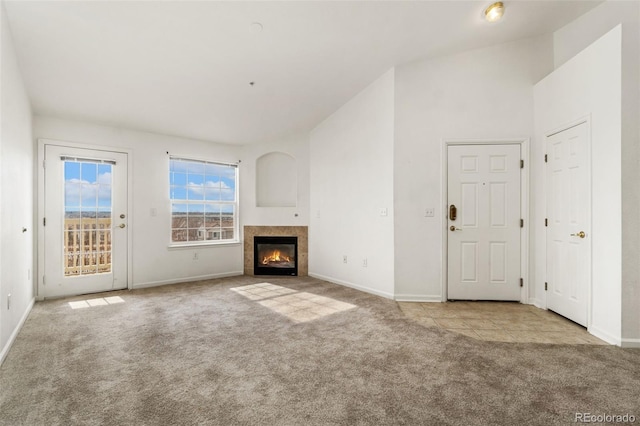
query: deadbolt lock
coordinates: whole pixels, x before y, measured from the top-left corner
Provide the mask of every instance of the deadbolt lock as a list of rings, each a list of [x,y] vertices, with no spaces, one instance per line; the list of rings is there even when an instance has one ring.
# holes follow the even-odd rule
[[[125,218],[125,214],[120,214],[120,218],[123,219]]]
[[[451,221],[455,221],[457,217],[457,209],[455,205],[453,204],[451,204],[449,208],[449,218]]]

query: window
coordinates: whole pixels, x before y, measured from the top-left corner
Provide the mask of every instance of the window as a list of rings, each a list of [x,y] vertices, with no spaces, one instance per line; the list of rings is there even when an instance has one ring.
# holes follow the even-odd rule
[[[238,242],[237,166],[233,164],[228,164],[170,157],[170,195],[172,216],[171,225],[171,243],[177,245],[186,244],[190,245],[220,242]]]

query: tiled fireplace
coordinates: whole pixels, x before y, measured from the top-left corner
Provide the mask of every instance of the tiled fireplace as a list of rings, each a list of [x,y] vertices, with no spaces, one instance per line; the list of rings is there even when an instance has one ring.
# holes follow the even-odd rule
[[[298,276],[308,276],[308,227],[304,226],[244,226],[244,275],[254,275],[254,262],[255,250],[254,243],[255,237],[295,237],[297,241],[297,255],[295,259]],[[290,272],[284,275],[292,275]]]

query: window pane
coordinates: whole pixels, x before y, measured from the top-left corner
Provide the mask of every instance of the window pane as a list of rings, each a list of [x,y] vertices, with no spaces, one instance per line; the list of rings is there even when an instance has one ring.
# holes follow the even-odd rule
[[[177,172],[186,173],[187,169],[187,162],[183,160],[173,159],[171,160],[170,161],[170,171],[175,172]]]
[[[97,169],[98,163],[81,163],[81,180],[87,183],[97,183]]]
[[[172,242],[186,242],[187,240],[188,231],[185,229],[173,229],[172,232]]]
[[[171,175],[170,184],[173,185],[178,185],[185,186],[187,183],[187,174],[185,173],[172,172]]]
[[[172,186],[170,189],[170,197],[171,199],[180,200],[186,200],[187,198],[187,189],[184,187],[178,187]]]
[[[234,178],[222,178],[221,180],[223,188],[227,188],[231,190],[235,191],[235,175]]]
[[[112,189],[112,185],[99,185],[98,190],[98,206],[103,208],[107,207],[111,208]]]
[[[209,201],[215,201],[220,200],[220,183],[218,182],[207,181],[205,188],[205,199]]]
[[[189,174],[193,174],[204,175],[205,173],[205,165],[203,162],[189,161],[185,162],[187,166],[187,171]]]
[[[188,191],[187,198],[190,200],[195,200],[199,201],[204,199],[204,190],[202,186],[190,186],[188,187]]]
[[[186,204],[172,204],[172,228],[187,228],[187,215],[188,210]]]
[[[223,201],[234,201],[235,199],[235,191],[234,191],[230,189],[225,189],[221,190],[221,198],[219,198]]]

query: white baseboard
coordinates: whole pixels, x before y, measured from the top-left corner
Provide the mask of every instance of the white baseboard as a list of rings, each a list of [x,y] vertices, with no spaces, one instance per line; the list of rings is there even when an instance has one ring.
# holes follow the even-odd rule
[[[395,294],[395,300],[399,302],[435,302],[442,303],[443,301],[441,295],[431,295],[409,294]]]
[[[366,287],[356,284],[341,280],[335,278],[309,272],[309,276],[322,280],[330,282],[352,288],[361,291],[383,297],[389,299],[393,299],[393,295],[390,293],[384,292]]]
[[[625,339],[623,338],[621,343],[621,347],[623,348],[627,348],[640,349],[640,339]]]
[[[546,310],[546,306],[545,305],[541,300],[534,298],[530,298],[528,302],[528,304],[530,304],[536,307],[541,309]]]
[[[156,281],[134,284],[131,289],[139,289],[159,286],[173,284],[191,282],[213,279],[243,275],[245,273],[242,271],[233,271],[224,273],[205,275],[188,277],[165,280]]]
[[[616,337],[596,327],[592,326],[588,328],[588,332],[598,338],[612,345],[621,346],[621,342],[620,338],[616,338]]]
[[[21,318],[7,342],[0,353],[0,366],[3,363],[10,350],[10,349],[13,344],[30,313],[33,307],[35,302],[35,298],[32,298]]]

